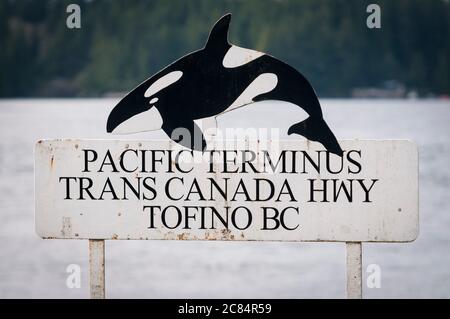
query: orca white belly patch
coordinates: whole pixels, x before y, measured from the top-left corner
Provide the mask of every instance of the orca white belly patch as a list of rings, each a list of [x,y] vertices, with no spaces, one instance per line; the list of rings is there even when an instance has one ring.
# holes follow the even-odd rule
[[[114,134],[127,134],[141,132],[156,130],[161,129],[163,124],[163,120],[159,112],[156,107],[152,107],[147,111],[142,112],[135,115],[123,122],[115,128],[112,132]]]
[[[223,113],[230,111],[248,104],[253,103],[253,98],[261,94],[269,92],[273,90],[277,85],[278,81],[278,77],[273,73],[263,73],[256,78],[227,109]]]
[[[264,53],[236,46],[233,45],[227,52],[224,58],[222,63],[225,68],[234,68],[248,63],[258,58],[264,54]]]
[[[182,71],[173,71],[163,76],[151,84],[144,94],[145,97],[149,97],[152,96],[160,91],[165,88],[179,80],[182,77],[183,73]]]

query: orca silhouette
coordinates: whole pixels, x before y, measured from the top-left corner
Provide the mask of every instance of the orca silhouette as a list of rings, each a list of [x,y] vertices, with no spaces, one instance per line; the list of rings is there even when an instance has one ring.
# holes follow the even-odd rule
[[[245,105],[264,100],[278,100],[292,103],[304,109],[309,116],[306,120],[292,125],[287,134],[295,133],[322,144],[329,152],[342,156],[343,152],[336,138],[324,120],[320,104],[313,88],[303,75],[290,66],[267,54],[231,45],[228,41],[228,32],[231,14],[227,14],[218,20],[211,31],[205,47],[178,60],[142,83],[124,97],[112,110],[107,120],[107,133],[133,133],[158,129],[162,128],[171,139],[184,146],[196,150],[203,151],[206,147],[204,136],[194,120],[212,117]],[[177,134],[179,128],[186,130],[189,134]],[[194,139],[200,137],[200,143]]]

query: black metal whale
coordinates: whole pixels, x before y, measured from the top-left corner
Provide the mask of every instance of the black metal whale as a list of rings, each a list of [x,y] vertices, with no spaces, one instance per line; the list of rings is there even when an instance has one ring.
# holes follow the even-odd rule
[[[310,140],[320,142],[329,152],[342,156],[342,150],[336,138],[324,120],[320,104],[313,88],[303,75],[290,66],[267,54],[235,46],[229,43],[227,38],[231,14],[227,14],[216,23],[211,31],[205,47],[178,60],[142,83],[124,97],[112,110],[107,120],[107,132],[122,133],[132,133],[153,130],[162,128],[170,138],[184,146],[200,151],[205,149],[206,142],[200,129],[193,120],[211,117],[251,103],[266,100],[276,100],[290,102],[302,108],[309,116],[306,120],[292,125],[288,130],[288,134],[299,134]],[[176,132],[180,127],[191,134],[180,135]]]

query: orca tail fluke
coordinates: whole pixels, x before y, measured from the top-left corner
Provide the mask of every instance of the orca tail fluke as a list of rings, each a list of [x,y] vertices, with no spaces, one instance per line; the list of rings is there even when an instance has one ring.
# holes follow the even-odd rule
[[[336,138],[326,123],[322,118],[310,117],[305,120],[301,122],[295,124],[290,127],[288,131],[288,136],[294,133],[301,135],[310,140],[319,142],[330,152],[339,156],[343,157],[343,152]]]

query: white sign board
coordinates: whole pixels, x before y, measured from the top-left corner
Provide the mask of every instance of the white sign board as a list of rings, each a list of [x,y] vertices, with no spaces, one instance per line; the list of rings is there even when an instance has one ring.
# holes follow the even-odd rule
[[[82,239],[148,239],[313,241],[396,242],[414,241],[418,234],[418,153],[414,143],[399,140],[379,141],[348,140],[340,142],[344,152],[343,157],[327,153],[320,144],[304,141],[244,142],[242,147],[216,148],[203,153],[186,149],[170,141],[58,140],[38,141],[35,151],[35,197],[36,203],[35,220],[37,233],[43,238]]]

